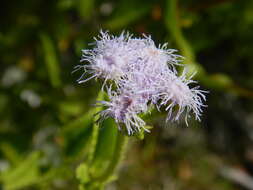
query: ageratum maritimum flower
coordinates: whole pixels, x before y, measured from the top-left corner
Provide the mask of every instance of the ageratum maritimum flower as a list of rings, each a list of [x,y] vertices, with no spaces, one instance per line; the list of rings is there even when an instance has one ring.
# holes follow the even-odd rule
[[[93,78],[98,78],[104,80],[102,91],[106,85],[106,91],[110,101],[100,101],[99,105],[106,108],[100,112],[100,120],[110,117],[114,118],[120,130],[124,125],[129,135],[142,129],[146,130],[145,123],[139,116],[142,113],[147,113],[150,106],[154,105],[159,110],[163,107],[168,113],[167,121],[178,121],[185,112],[185,121],[188,126],[187,120],[192,113],[199,122],[204,104],[206,91],[199,90],[199,86],[190,87],[197,82],[192,80],[192,77],[187,78],[186,70],[179,76],[175,66],[185,67],[180,63],[182,56],[176,54],[176,50],[172,49],[168,49],[167,44],[156,46],[150,36],[145,36],[142,38],[135,38],[128,34],[123,32],[120,36],[112,36],[105,32],[101,32],[99,37],[95,40],[93,49],[82,50],[83,54],[81,60],[84,64],[76,66],[75,70],[84,69],[83,75],[79,78],[78,82],[83,83]]]
[[[129,135],[132,134],[137,131],[140,131],[140,129],[145,129],[143,130],[148,131],[145,127],[145,123],[137,114],[147,112],[147,108],[146,104],[143,103],[142,98],[140,95],[132,94],[128,92],[118,93],[109,89],[108,91],[108,95],[111,101],[110,102],[104,101],[100,101],[99,100],[98,105],[107,107],[106,108],[106,109],[100,112],[100,119],[98,120],[103,120],[109,117],[110,117],[114,118],[119,127],[120,130],[121,128],[121,124],[124,124]]]
[[[206,100],[204,93],[207,93],[207,91],[199,90],[199,86],[198,86],[191,88],[188,86],[197,82],[190,79],[194,76],[192,75],[188,80],[186,77],[186,71],[185,69],[180,77],[179,75],[179,77],[172,73],[171,74],[166,76],[164,81],[163,79],[159,90],[160,92],[159,98],[160,100],[159,106],[165,106],[165,110],[169,112],[168,113],[167,120],[177,121],[185,110],[186,114],[185,115],[185,121],[187,125],[189,125],[188,124],[187,120],[190,115],[188,114],[192,111],[195,116],[195,119],[200,121],[200,117],[202,112],[202,107],[206,106],[202,103],[202,100]],[[171,114],[177,105],[178,109],[174,116]]]
[[[119,37],[115,37],[101,31],[101,35],[97,40],[95,37],[95,48],[86,50],[82,50],[82,55],[81,62],[87,62],[90,64],[76,66],[76,70],[83,68],[85,73],[79,78],[78,82],[81,83],[85,82],[93,78],[101,78],[105,80],[105,82],[108,80],[116,81],[122,77],[126,71],[126,68],[128,64],[129,57],[127,56],[132,54],[126,53],[132,50],[126,45],[128,36],[123,34]],[[86,79],[85,74],[91,75]]]

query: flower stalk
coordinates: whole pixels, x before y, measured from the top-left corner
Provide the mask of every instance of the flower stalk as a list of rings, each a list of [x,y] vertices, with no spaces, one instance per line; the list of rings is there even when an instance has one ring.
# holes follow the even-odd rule
[[[94,119],[94,123],[93,125],[91,138],[90,143],[90,147],[89,149],[87,162],[90,164],[92,163],[94,156],[96,148],[99,132],[99,126],[96,121],[98,116],[95,116]],[[101,91],[100,91],[97,98],[97,101],[100,101],[104,99],[104,93]],[[96,107],[95,113],[99,112],[101,109],[101,107]]]
[[[119,165],[121,160],[123,159],[125,151],[126,151],[126,147],[128,139],[128,136],[119,131],[117,131],[117,138],[114,153],[112,158],[108,166],[99,177],[98,177],[93,180],[97,181],[102,184],[106,183],[113,175],[115,171]]]

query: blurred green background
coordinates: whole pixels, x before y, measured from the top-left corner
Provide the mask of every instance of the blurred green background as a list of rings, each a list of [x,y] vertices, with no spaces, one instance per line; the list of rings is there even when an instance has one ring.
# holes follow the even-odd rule
[[[118,172],[118,179],[108,185],[105,189],[136,190],[220,190],[253,189],[253,32],[253,1],[245,0],[190,0],[186,1],[166,0],[114,0],[30,0],[20,1],[11,0],[1,2],[0,9],[0,117],[0,189],[36,189],[56,189],[63,190],[78,189],[78,181],[75,176],[75,168],[86,158],[89,147],[92,126],[90,120],[92,116],[89,112],[102,85],[94,81],[79,85],[75,81],[81,73],[71,74],[73,67],[79,63],[82,49],[89,48],[89,44],[102,28],[116,35],[126,30],[139,37],[142,33],[150,34],[156,43],[168,42],[170,48],[179,49],[179,53],[186,57],[185,63],[190,69],[198,71],[196,78],[203,89],[211,91],[207,96],[208,108],[204,108],[202,123],[190,121],[190,128],[182,122],[178,124],[165,123],[165,113],[157,113],[147,118],[148,124],[154,126],[150,134],[145,134],[143,141],[131,136],[128,146],[127,152]]]

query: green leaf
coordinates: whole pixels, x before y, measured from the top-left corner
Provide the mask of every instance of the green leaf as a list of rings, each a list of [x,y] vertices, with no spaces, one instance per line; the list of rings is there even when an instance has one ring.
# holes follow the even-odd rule
[[[80,182],[84,184],[88,182],[90,179],[89,173],[89,169],[87,165],[84,163],[81,164],[81,166],[80,164],[76,170],[76,174],[77,180],[78,178]]]
[[[95,0],[78,0],[77,3],[77,8],[78,12],[81,17],[82,18],[86,20],[89,20],[93,15],[94,6]]]
[[[12,163],[10,164],[17,165],[19,162],[20,164],[21,158],[21,157],[15,149],[10,144],[6,143],[4,143],[4,142],[0,144],[0,149],[4,155],[7,159],[8,160]]]
[[[88,142],[90,138],[92,130],[91,131],[95,110],[93,109],[87,113],[75,120],[69,123],[62,127],[62,130],[60,131],[59,138],[63,140],[63,146],[68,156],[77,156],[84,153],[83,150],[85,149]]]
[[[42,47],[45,58],[45,61],[51,84],[52,86],[56,88],[60,86],[61,85],[60,72],[60,68],[58,58],[56,53],[56,49],[53,42],[48,35],[47,35],[43,33],[40,35],[41,43]]]
[[[40,180],[39,173],[39,169],[38,162],[39,164],[40,153],[38,152],[32,152],[26,159],[22,161],[14,168],[12,168],[1,174],[0,178],[3,183],[3,186],[5,190],[13,190],[23,188],[34,184]]]
[[[112,159],[116,144],[118,129],[115,123],[112,119],[108,119],[103,122],[104,123],[100,126],[96,149],[94,156],[94,159],[92,163],[91,172],[93,177],[95,176],[99,176],[105,169],[108,165],[111,159]]]
[[[151,6],[145,4],[139,7],[132,7],[126,6],[129,8],[126,10],[120,10],[115,14],[113,18],[105,23],[105,28],[107,28],[113,30],[123,28],[141,18],[147,14],[150,10]]]
[[[93,121],[93,119],[95,112],[94,108],[93,110],[92,108],[89,112],[84,114],[80,117],[76,119],[75,120],[70,122],[62,127],[62,129],[60,133],[61,136],[65,137],[74,136],[79,133],[79,130],[83,131],[81,130],[84,130],[79,128],[87,128]]]

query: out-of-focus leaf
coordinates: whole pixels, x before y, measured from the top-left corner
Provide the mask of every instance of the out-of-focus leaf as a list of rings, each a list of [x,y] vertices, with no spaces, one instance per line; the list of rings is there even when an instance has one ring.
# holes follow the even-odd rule
[[[0,94],[0,112],[3,112],[8,103],[8,96],[4,94]]]
[[[38,183],[43,185],[44,184],[48,182],[50,182],[50,180],[54,180],[55,178],[59,178],[63,177],[67,178],[68,177],[72,177],[73,174],[70,173],[70,168],[67,168],[69,167],[65,165],[65,166],[58,167],[56,168],[52,168],[44,174],[42,176],[41,175],[39,180]]]
[[[149,12],[151,8],[152,7],[147,4],[142,5],[144,6],[138,7],[130,7],[126,10],[120,11],[119,10],[117,14],[115,14],[113,18],[105,23],[105,28],[107,28],[113,30],[125,27],[131,23],[134,22],[139,19],[145,15]]]
[[[79,118],[64,126],[60,132],[60,137],[64,140],[63,145],[68,154],[72,154],[72,155],[79,152],[80,153],[82,153],[83,152],[79,149],[83,149],[89,138],[91,131],[92,122],[93,120],[94,110],[92,110],[90,111]]]
[[[60,135],[64,141],[64,146],[68,154],[76,154],[81,155],[79,154],[84,154],[83,151],[86,150],[86,145],[88,141],[92,141],[92,135],[94,128],[94,120],[96,120],[94,115],[98,112],[100,111],[101,107],[94,107],[87,113],[86,113],[81,117],[63,127],[61,133],[60,131]],[[100,92],[98,96],[97,100],[102,100],[105,93],[101,92]],[[89,146],[89,149],[91,149],[91,146]]]
[[[88,48],[87,45],[87,43],[82,39],[76,39],[74,43],[75,51],[76,54],[80,56],[81,56],[82,52],[81,50],[84,49]]]
[[[212,88],[215,89],[219,90],[220,89],[224,89],[232,87],[233,83],[232,79],[228,76],[224,74],[220,73],[216,73],[218,74],[214,74],[209,76],[204,76],[200,78],[201,82],[202,82]]]
[[[91,110],[87,113],[83,114],[84,115],[80,117],[75,120],[74,120],[63,126],[60,132],[60,135],[66,136],[70,136],[72,132],[74,135],[76,132],[77,134],[80,127],[86,128],[84,127],[86,127],[90,124],[91,124],[93,117],[95,113],[93,109]]]
[[[0,149],[4,155],[7,159],[8,160],[12,163],[10,164],[17,165],[19,162],[20,164],[21,158],[21,157],[15,149],[9,144],[3,142],[3,143],[0,144]]]
[[[60,68],[58,59],[55,46],[53,42],[48,35],[47,35],[43,33],[40,35],[41,43],[42,47],[45,58],[45,61],[47,69],[49,75],[50,81],[53,87],[58,87],[61,85],[60,72]]]
[[[81,17],[82,18],[86,20],[90,19],[92,17],[94,6],[95,0],[77,0],[77,9],[79,13],[79,14]]]
[[[76,102],[72,101],[64,101],[59,104],[59,109],[61,113],[65,116],[73,116],[80,115],[83,110],[83,108],[84,106],[77,101]]]
[[[34,152],[29,155],[26,159],[18,163],[20,164],[15,167],[16,168],[11,168],[5,172],[0,175],[0,180],[2,181],[4,189],[7,190],[11,190],[20,189],[34,184],[40,180],[38,162],[39,164],[40,153],[38,152]]]
[[[61,10],[66,10],[70,9],[74,7],[75,0],[62,0],[58,2],[58,8]]]
[[[90,137],[92,133],[92,125],[89,125],[89,127],[79,131],[79,133],[75,136],[71,138],[70,137],[65,145],[66,154],[69,156],[71,156],[72,159],[83,157],[86,155],[89,149],[89,143]]]

